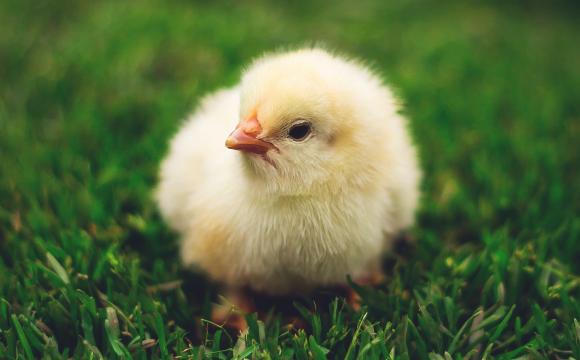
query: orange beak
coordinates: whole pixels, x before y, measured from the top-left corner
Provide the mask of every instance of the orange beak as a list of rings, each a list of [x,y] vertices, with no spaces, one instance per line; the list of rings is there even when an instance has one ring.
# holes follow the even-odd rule
[[[248,119],[241,122],[229,136],[226,141],[225,146],[231,149],[257,154],[265,154],[268,150],[277,148],[273,144],[257,138],[257,136],[263,131],[258,121],[254,115]]]

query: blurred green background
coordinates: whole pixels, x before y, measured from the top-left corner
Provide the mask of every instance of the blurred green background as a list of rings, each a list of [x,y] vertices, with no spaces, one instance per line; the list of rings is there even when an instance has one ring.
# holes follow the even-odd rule
[[[579,193],[580,137],[580,12],[576,2],[476,2],[395,1],[326,2],[94,1],[0,1],[0,358],[69,357],[166,357],[170,354],[205,357],[338,358],[361,356],[370,358],[467,357],[580,357],[580,246]],[[175,236],[161,223],[150,196],[168,140],[204,93],[237,82],[244,65],[265,51],[316,43],[369,61],[404,100],[425,171],[424,198],[414,235],[418,245],[409,252],[390,254],[386,262],[387,282],[378,289],[360,289],[365,307],[359,312],[343,307],[341,299],[306,316],[309,325],[305,331],[288,331],[273,319],[263,323],[250,318],[250,331],[236,343],[236,335],[204,322],[217,291],[199,276],[182,272],[177,261]]]

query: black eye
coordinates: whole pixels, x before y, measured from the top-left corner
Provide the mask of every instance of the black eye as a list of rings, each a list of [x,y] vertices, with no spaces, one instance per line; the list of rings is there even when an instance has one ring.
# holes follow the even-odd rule
[[[311,125],[308,123],[300,123],[294,125],[290,128],[288,132],[288,136],[292,139],[296,141],[304,140],[310,133],[311,131]]]

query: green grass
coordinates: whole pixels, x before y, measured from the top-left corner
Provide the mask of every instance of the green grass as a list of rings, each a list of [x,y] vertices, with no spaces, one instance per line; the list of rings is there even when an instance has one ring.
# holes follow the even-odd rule
[[[203,358],[440,358],[580,358],[580,145],[580,59],[578,9],[563,1],[554,9],[537,2],[520,7],[512,3],[473,5],[408,0],[386,5],[381,2],[337,2],[330,5],[305,1],[276,5],[264,2],[192,3],[181,1],[119,2],[46,2],[7,0],[0,2],[0,295],[0,358],[167,358],[171,356]],[[364,307],[356,313],[339,298],[326,305],[303,303],[308,328],[296,332],[281,326],[276,310],[265,323],[250,315],[248,334],[242,337],[204,321],[218,293],[202,276],[185,272],[178,266],[176,238],[161,221],[150,196],[168,139],[204,92],[237,82],[241,67],[262,51],[320,40],[329,46],[368,60],[382,72],[405,100],[425,169],[424,196],[415,235],[417,246],[386,256],[387,281],[382,287],[360,289]]]

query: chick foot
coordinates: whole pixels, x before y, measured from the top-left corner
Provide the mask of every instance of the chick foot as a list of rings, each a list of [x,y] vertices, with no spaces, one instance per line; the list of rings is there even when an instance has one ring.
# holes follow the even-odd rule
[[[221,303],[216,305],[212,308],[211,321],[225,328],[241,332],[245,331],[248,326],[244,315],[257,311],[256,310],[252,297],[243,290],[239,289],[229,289],[221,299]]]
[[[369,286],[374,287],[379,285],[384,279],[384,273],[380,270],[376,270],[366,276],[355,279],[354,283],[361,286]],[[359,311],[361,307],[361,297],[353,288],[349,286],[346,290],[346,301],[355,311]]]

